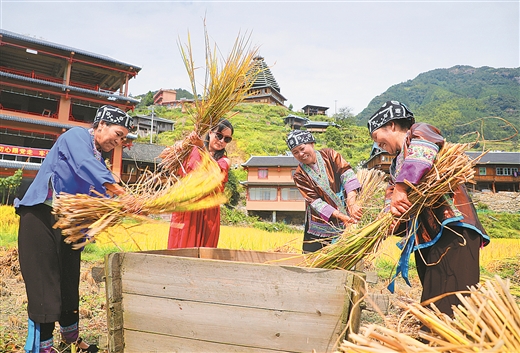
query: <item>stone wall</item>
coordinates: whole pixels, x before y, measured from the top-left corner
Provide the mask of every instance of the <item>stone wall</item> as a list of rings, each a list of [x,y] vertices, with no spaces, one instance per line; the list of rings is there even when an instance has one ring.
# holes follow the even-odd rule
[[[516,213],[520,212],[520,192],[499,192],[495,193],[489,192],[472,192],[470,194],[476,206],[479,202],[488,206],[489,210],[497,212],[503,212]]]

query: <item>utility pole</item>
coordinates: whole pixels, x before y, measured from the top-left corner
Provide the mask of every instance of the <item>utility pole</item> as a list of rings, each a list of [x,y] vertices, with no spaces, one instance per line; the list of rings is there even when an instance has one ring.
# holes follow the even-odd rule
[[[152,105],[151,108],[151,118],[150,135],[150,144],[154,143],[153,142],[153,126],[154,110],[154,105]]]

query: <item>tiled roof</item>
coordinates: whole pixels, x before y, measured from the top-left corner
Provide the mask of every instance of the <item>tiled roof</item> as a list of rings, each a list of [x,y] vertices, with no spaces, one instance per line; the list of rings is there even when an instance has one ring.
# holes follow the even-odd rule
[[[158,163],[162,160],[158,158],[159,154],[167,147],[162,145],[139,143],[133,143],[129,150],[128,148],[123,148],[122,159],[127,160],[143,162],[154,163]]]
[[[499,164],[511,164],[520,165],[520,152],[488,152],[481,158],[478,164],[488,163]],[[481,152],[465,152],[469,157],[473,159],[481,155]]]
[[[1,114],[0,115],[0,120],[14,121],[19,122],[28,123],[36,125],[40,125],[60,128],[69,129],[74,127],[78,125],[76,125],[60,123],[61,122],[55,122],[45,121],[37,119],[24,118],[20,117]]]
[[[32,43],[67,52],[67,56],[71,52],[82,55],[101,60],[108,62],[125,66],[133,68],[137,71],[141,71],[141,68],[135,65],[129,64],[106,56],[93,53],[83,50],[62,45],[36,38],[19,34],[2,29],[0,29],[0,35],[5,38],[9,38],[22,41],[29,43]]]
[[[24,162],[14,161],[4,160],[0,160],[0,167],[5,168],[19,169],[32,170],[39,170],[41,165],[42,164],[36,163]]]
[[[251,156],[246,162],[241,165],[247,167],[268,167],[273,166],[278,167],[276,166],[285,167],[297,167],[299,163],[293,156]]]

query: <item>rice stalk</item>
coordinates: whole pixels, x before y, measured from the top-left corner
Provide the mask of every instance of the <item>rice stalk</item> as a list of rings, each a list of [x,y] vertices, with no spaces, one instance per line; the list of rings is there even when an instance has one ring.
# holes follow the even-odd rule
[[[197,67],[194,61],[190,36],[188,32],[187,44],[183,45],[179,44],[182,58],[189,76],[194,98],[192,105],[187,105],[187,110],[194,123],[194,131],[200,136],[204,135],[238,104],[245,99],[260,70],[254,64],[254,59],[258,51],[256,47],[250,48],[249,37],[243,37],[239,34],[229,55],[219,65],[218,50],[216,45],[211,46],[207,30],[205,26],[205,78],[202,92],[198,93],[195,71]],[[162,159],[158,166],[163,170],[172,173],[177,173],[182,164],[189,154],[192,147],[190,140],[186,138],[176,146],[172,146],[164,150],[159,157]]]
[[[226,198],[221,189],[222,182],[225,177],[217,163],[205,151],[201,151],[202,160],[198,167],[169,187],[163,187],[169,183],[163,183],[159,189],[154,188],[156,181],[152,180],[148,183],[141,184],[141,189],[134,188],[133,192],[120,197],[108,198],[98,195],[98,197],[82,194],[73,194],[60,193],[53,205],[53,212],[58,219],[54,227],[61,228],[66,242],[73,243],[75,248],[79,248],[94,240],[96,235],[110,227],[120,224],[126,218],[131,218],[140,223],[151,221],[145,214],[155,214],[192,211],[215,207],[225,202]]]
[[[509,291],[510,283],[496,275],[493,281],[488,280],[483,285],[473,286],[469,290],[455,293],[462,303],[457,306],[453,306],[454,312],[453,318],[448,316],[436,309],[434,305],[430,308],[417,303],[410,304],[398,301],[398,305],[407,310],[404,315],[411,315],[429,328],[431,333],[420,333],[420,338],[429,342],[429,344],[424,343],[404,333],[388,328],[373,324],[362,328],[360,334],[350,333],[349,338],[350,342],[344,341],[340,346],[338,351],[343,353],[352,352],[457,352],[461,353],[472,352],[520,352],[520,308]]]
[[[443,147],[438,154],[431,170],[426,174],[418,185],[414,185],[405,180],[410,189],[408,197],[412,205],[398,220],[405,221],[418,215],[422,209],[434,206],[444,201],[445,194],[451,193],[461,184],[472,182],[475,172],[473,167],[483,154],[472,161],[464,152],[470,147],[470,144],[459,144],[445,143]],[[305,265],[312,267],[351,269],[362,257],[375,254],[379,246],[388,235],[390,227],[394,220],[394,216],[389,212],[379,214],[379,219],[362,227],[348,227],[336,241],[316,252],[305,255]]]

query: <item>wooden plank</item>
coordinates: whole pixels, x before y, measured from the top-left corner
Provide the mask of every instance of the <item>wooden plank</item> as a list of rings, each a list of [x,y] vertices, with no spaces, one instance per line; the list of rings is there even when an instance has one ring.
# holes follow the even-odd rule
[[[241,346],[254,348],[279,350],[289,352],[310,352],[314,349],[318,352],[325,352],[333,350],[336,342],[343,329],[343,324],[339,316],[335,316],[261,309],[245,307],[232,307],[225,305],[162,298],[146,297],[125,293],[123,296],[125,329],[171,336],[195,340],[201,340],[233,346]],[[210,352],[209,348],[201,351]],[[124,341],[128,348],[128,342]]]
[[[345,271],[259,264],[238,263],[230,261],[222,261],[158,255],[126,253],[122,267],[122,283],[124,292],[144,295],[231,305],[313,313],[320,312],[325,315],[340,315],[345,299],[351,293],[345,286],[349,273]]]
[[[122,310],[121,309],[122,295],[121,272],[121,265],[123,258],[123,254],[119,253],[106,255],[105,264],[106,298],[107,298],[107,319],[108,341],[108,349],[110,353],[118,353],[124,351],[123,322]]]
[[[199,253],[199,248],[181,248],[183,249],[158,250],[154,250],[138,252],[138,253],[143,254],[143,253],[150,254],[162,255],[179,256],[198,258],[200,256]]]
[[[349,297],[351,303],[349,308],[348,315],[348,320],[347,324],[348,326],[347,333],[345,337],[348,338],[348,333],[358,333],[359,331],[361,320],[361,307],[363,303],[362,299],[365,293],[365,274],[361,272],[357,272],[354,276],[350,277],[352,280],[352,285],[348,287],[353,291]]]
[[[131,330],[125,330],[125,334],[126,346],[125,353],[161,352],[170,352],[174,353],[187,352],[201,352],[224,353],[279,353],[280,351],[268,349],[263,349],[240,346],[233,346],[200,340],[194,339],[189,339],[135,331]]]
[[[300,264],[305,260],[303,254],[293,253],[269,252],[225,249],[205,248],[199,248],[200,258],[209,259],[244,262],[251,263],[267,263],[277,265],[289,265],[296,266]]]

